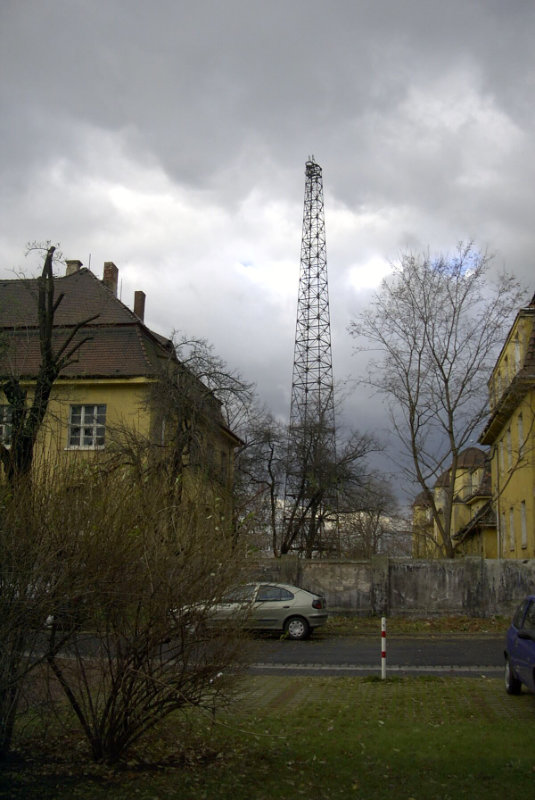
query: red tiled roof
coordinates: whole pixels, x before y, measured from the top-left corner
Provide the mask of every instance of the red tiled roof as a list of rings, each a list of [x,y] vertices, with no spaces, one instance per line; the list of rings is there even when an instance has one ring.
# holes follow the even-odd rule
[[[487,453],[481,449],[476,447],[468,447],[458,454],[457,469],[471,469],[483,465],[487,458]],[[451,468],[448,468],[439,476],[434,485],[434,488],[444,487],[449,486],[450,480],[450,474]]]
[[[99,280],[86,268],[73,274],[55,279],[55,299],[63,295],[55,315],[53,345],[56,351],[65,342],[75,325],[88,318],[99,315],[77,333],[74,342],[90,337],[76,355],[76,360],[61,373],[67,377],[127,377],[156,375],[158,362],[169,357],[173,350],[169,340],[151,331]],[[0,281],[0,330],[4,333],[0,350],[0,375],[16,374],[22,377],[34,377],[41,361],[39,335],[37,324],[37,279]]]
[[[91,324],[102,325],[139,322],[138,317],[131,311],[89,270],[83,268],[71,275],[54,278],[55,296],[56,300],[63,295],[55,315],[55,325],[74,325],[84,319],[97,315],[99,317]],[[37,325],[37,279],[0,280],[0,324],[1,328],[12,327],[25,327]]]
[[[431,506],[431,503],[426,492],[422,491],[415,497],[411,507],[415,508],[420,507],[427,508]]]
[[[475,447],[468,447],[459,453],[457,465],[458,468],[470,468],[483,465],[485,462],[487,456],[486,452],[479,448]]]
[[[62,376],[77,377],[117,377],[150,376],[156,374],[158,359],[166,356],[162,348],[147,340],[137,325],[116,327],[87,327],[82,329],[73,340],[74,344],[89,336],[89,339],[74,356],[74,361],[62,371]],[[35,376],[41,362],[39,333],[34,329],[23,331],[13,331],[6,339],[5,349],[0,355],[0,369],[2,374],[14,374],[26,379]],[[53,345],[55,352],[64,343],[69,334],[69,328],[54,330]]]

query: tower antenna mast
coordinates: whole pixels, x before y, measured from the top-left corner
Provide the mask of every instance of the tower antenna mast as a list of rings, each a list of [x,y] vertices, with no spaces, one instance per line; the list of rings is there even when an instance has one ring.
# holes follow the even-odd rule
[[[306,163],[304,205],[298,298],[285,490],[283,535],[281,539],[281,553],[296,549],[307,557],[336,550],[338,522],[336,479],[336,442],[334,397],[327,268],[322,169],[311,156]]]

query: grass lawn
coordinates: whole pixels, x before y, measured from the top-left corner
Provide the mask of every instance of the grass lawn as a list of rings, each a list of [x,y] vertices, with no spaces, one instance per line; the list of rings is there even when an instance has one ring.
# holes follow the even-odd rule
[[[507,696],[499,679],[422,677],[378,679],[354,678],[266,677],[245,677],[235,706],[212,721],[193,714],[188,726],[170,719],[149,744],[118,769],[92,765],[80,757],[82,744],[75,734],[63,743],[49,734],[46,745],[28,738],[19,758],[4,765],[0,774],[0,797],[23,800],[66,800],[71,798],[116,800],[180,798],[184,800],[287,800],[301,797],[319,800],[334,798],[413,800],[455,800],[472,798],[524,800],[532,796],[535,783],[535,751],[533,745],[535,696],[525,693],[517,697]]]

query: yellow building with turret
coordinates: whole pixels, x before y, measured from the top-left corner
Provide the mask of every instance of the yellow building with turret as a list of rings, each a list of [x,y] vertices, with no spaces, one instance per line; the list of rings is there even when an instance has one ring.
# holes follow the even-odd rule
[[[454,485],[451,521],[451,537],[456,552],[463,555],[477,555],[488,558],[496,557],[496,524],[490,501],[491,497],[489,464],[486,452],[479,448],[469,446],[459,454],[456,471],[453,477]],[[446,493],[449,488],[452,478],[451,468],[446,470],[439,476],[432,489],[432,499],[424,491],[418,495],[412,506],[413,520],[413,558],[439,558],[444,556],[439,527],[432,512],[433,502],[439,516],[443,517],[446,510]]]
[[[535,295],[529,305],[519,310],[488,382],[489,392],[490,417],[479,441],[491,448],[491,472],[493,503],[498,524],[497,553],[499,557],[516,559],[535,558],[535,324]]]

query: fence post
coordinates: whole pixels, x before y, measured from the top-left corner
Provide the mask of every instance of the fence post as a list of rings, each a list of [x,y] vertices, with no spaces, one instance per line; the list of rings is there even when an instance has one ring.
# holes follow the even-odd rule
[[[383,681],[386,677],[386,618],[382,616],[381,621],[381,678]]]

